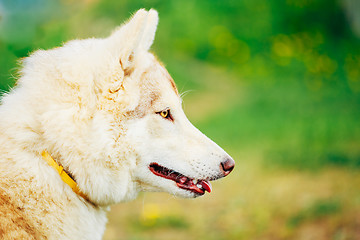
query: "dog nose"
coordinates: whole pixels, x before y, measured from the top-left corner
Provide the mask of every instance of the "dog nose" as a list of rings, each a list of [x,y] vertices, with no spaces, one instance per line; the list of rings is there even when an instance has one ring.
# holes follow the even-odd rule
[[[233,169],[235,165],[235,161],[232,158],[228,157],[225,161],[221,163],[221,166],[224,173],[224,176],[227,176]]]

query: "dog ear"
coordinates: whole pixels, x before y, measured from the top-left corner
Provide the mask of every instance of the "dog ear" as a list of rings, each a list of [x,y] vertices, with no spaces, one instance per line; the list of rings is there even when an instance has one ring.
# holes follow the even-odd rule
[[[158,14],[156,10],[152,9],[150,9],[147,16],[145,30],[144,28],[143,36],[141,40],[140,45],[139,47],[143,50],[148,51],[153,43],[155,36],[156,31],[159,19],[158,18]]]
[[[153,42],[157,26],[158,20],[158,15],[156,11],[152,9],[148,12],[143,9],[139,9],[135,14],[128,22],[123,25],[113,33],[110,37],[110,47],[112,52],[116,54],[119,58],[120,65],[123,69],[125,74],[131,70],[136,55],[143,51],[148,51],[151,46]]]
[[[119,59],[121,65],[123,69],[127,69],[131,65],[133,58],[135,54],[135,50],[137,49],[140,42],[141,41],[145,26],[145,21],[147,17],[148,13],[143,9],[139,9],[129,21],[116,30],[110,37],[110,49]]]

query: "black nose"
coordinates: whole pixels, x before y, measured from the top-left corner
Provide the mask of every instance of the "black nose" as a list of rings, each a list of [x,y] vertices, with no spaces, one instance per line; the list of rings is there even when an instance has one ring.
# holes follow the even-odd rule
[[[227,176],[233,169],[235,165],[235,161],[231,158],[227,158],[226,161],[222,162],[221,165],[222,169],[224,173],[224,176]]]

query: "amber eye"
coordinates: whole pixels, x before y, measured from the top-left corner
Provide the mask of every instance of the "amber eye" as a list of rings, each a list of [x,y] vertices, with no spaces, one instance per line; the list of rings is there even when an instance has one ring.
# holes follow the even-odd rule
[[[169,120],[173,121],[173,119],[170,112],[170,109],[167,109],[163,110],[159,112],[156,113],[158,114],[162,117]]]
[[[168,118],[169,116],[169,109],[165,110],[164,110],[160,112],[160,115],[164,118]]]

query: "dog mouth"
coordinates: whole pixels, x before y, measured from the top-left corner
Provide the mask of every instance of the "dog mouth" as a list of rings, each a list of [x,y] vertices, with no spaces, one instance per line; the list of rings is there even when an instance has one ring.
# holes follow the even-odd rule
[[[156,163],[151,163],[149,166],[150,171],[154,174],[156,175],[173,181],[176,182],[177,186],[182,189],[187,190],[194,193],[199,195],[203,195],[206,191],[210,193],[212,189],[210,182],[207,180],[201,180],[193,179],[173,170],[167,168],[160,165]]]

